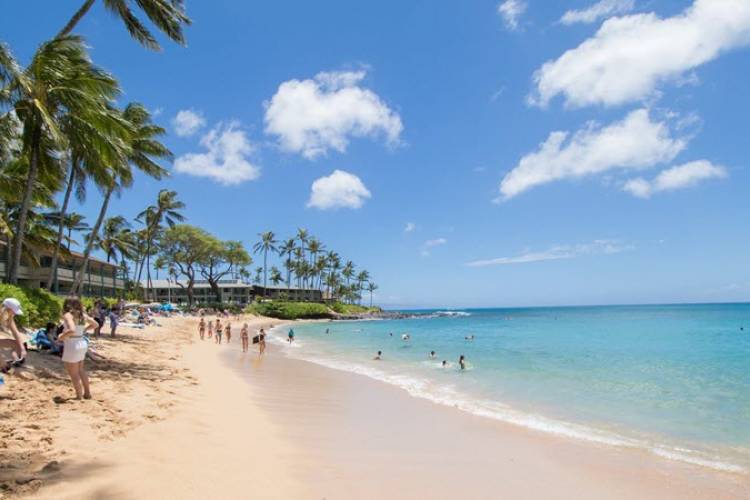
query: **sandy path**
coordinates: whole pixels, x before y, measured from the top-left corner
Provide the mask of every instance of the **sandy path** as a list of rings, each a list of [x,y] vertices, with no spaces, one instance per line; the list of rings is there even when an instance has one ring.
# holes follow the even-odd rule
[[[54,443],[35,466],[55,460],[46,470],[22,481],[34,498],[65,499],[110,498],[291,498],[298,497],[296,485],[284,476],[285,465],[293,450],[277,437],[274,425],[251,403],[249,386],[219,360],[218,350],[239,349],[237,322],[232,346],[218,346],[211,342],[193,342],[195,320],[167,319],[157,333],[128,332],[120,347],[126,342],[151,335],[152,339],[128,352],[134,363],[149,364],[152,371],[163,376],[152,383],[138,378],[138,374],[119,374],[116,382],[105,381],[95,369],[92,387],[97,402],[72,402],[56,405],[58,416],[52,435]],[[250,326],[269,325],[269,321],[253,320]],[[110,355],[117,351],[121,357],[123,349],[113,345]],[[254,350],[247,355],[248,359],[258,358]],[[65,386],[54,387],[64,394]]]

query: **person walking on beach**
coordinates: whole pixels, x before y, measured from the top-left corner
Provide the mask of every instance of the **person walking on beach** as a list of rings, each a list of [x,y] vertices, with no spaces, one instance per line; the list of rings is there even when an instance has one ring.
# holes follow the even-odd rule
[[[209,320],[207,323],[207,333],[208,339],[212,339],[213,335],[213,322]]]
[[[259,354],[262,355],[264,354],[266,348],[266,344],[265,337],[266,336],[265,332],[263,328],[261,328],[259,334]]]
[[[294,330],[290,328],[289,332],[288,333],[288,341],[290,344],[291,345],[294,340],[294,335],[295,337]]]
[[[223,328],[221,324],[220,319],[217,318],[215,328],[215,335],[217,345],[222,343],[222,338]]]
[[[248,327],[247,323],[244,323],[242,328],[241,330],[241,334],[242,352],[244,353],[248,351],[249,344]]]
[[[95,334],[98,339],[101,333],[101,329],[104,324],[104,314],[102,309],[102,305],[100,300],[96,300],[93,307],[90,312],[93,319],[97,325],[95,329]]]
[[[206,325],[205,321],[203,317],[202,316],[199,322],[199,336],[201,340],[204,340]]]
[[[225,328],[225,331],[224,331],[226,338],[226,342],[229,343],[231,342],[231,323],[228,322]]]
[[[76,296],[71,296],[64,300],[62,321],[64,328],[62,334],[57,338],[64,343],[62,360],[65,368],[68,373],[74,388],[77,400],[83,399],[91,399],[91,395],[88,376],[85,370],[85,359],[88,348],[88,340],[83,336],[89,331],[95,331],[99,325],[96,321],[85,313],[80,299]]]
[[[0,329],[11,332],[13,339],[4,339],[0,340],[0,350],[11,350],[11,358],[10,362],[0,365],[0,371],[6,372],[11,366],[19,366],[24,363],[26,356],[26,347],[23,341],[15,321],[15,317],[23,315],[23,311],[20,302],[14,298],[7,298],[3,300],[0,310]]]
[[[466,368],[466,362],[465,357],[464,355],[460,355],[459,360],[458,362],[461,370],[465,370]]]

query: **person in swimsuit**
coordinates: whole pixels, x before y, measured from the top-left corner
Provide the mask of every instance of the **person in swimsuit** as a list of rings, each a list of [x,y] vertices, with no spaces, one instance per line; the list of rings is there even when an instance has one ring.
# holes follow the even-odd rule
[[[23,311],[20,302],[14,298],[5,298],[0,307],[0,329],[11,332],[13,339],[0,339],[0,351],[11,350],[11,360],[6,363],[4,359],[0,356],[0,371],[7,372],[12,366],[19,366],[24,363],[26,356],[26,347],[23,341],[15,321],[15,317],[23,315]]]
[[[229,343],[230,343],[231,339],[231,323],[227,323],[225,330],[226,342]]]
[[[64,300],[62,317],[64,328],[63,333],[57,338],[64,343],[62,360],[71,380],[76,394],[76,399],[91,399],[91,395],[88,376],[85,370],[85,359],[88,348],[88,341],[84,336],[89,331],[95,331],[99,325],[96,321],[85,313],[80,299],[76,296],[71,296]]]
[[[465,370],[466,368],[466,363],[465,356],[461,354],[458,362],[461,370]]]
[[[199,324],[199,336],[201,340],[204,340],[206,326],[205,321],[203,317],[201,317]]]
[[[429,357],[430,359],[434,359],[436,357],[436,353],[434,350],[429,353]]]
[[[215,326],[215,333],[216,341],[217,345],[222,343],[222,339],[223,327],[222,326],[219,318],[217,318]]]
[[[247,323],[245,323],[242,328],[241,331],[241,335],[242,351],[243,353],[248,351],[249,344],[248,327]]]
[[[207,327],[208,327],[207,331],[207,335],[209,339],[212,339],[213,335],[213,322],[209,320],[207,323]]]
[[[382,351],[378,351],[376,355],[376,356],[373,357],[373,360],[382,360]]]
[[[265,336],[265,332],[263,328],[260,329],[259,338],[259,354],[262,355],[264,354],[266,347]]]

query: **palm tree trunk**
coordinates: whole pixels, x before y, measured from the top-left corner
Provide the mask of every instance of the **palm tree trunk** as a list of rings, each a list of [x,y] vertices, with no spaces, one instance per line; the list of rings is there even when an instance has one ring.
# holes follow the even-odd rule
[[[151,240],[151,230],[150,227],[147,233],[146,261],[146,265],[147,283],[145,291],[145,298],[148,303],[150,295],[151,280],[150,271],[151,266],[150,265]]]
[[[89,237],[84,254],[82,263],[71,291],[74,294],[80,294],[84,274],[88,266],[88,264],[93,247],[104,219],[106,215],[111,196],[114,190],[114,185],[107,190],[101,207],[99,215]]]
[[[268,251],[266,248],[264,251],[264,297],[268,296],[267,295],[267,255]]]
[[[58,34],[55,38],[60,38],[69,34],[75,27],[78,23],[86,14],[89,10],[93,4],[95,0],[86,0],[82,6],[78,10],[68,22],[65,26]]]
[[[39,149],[41,137],[41,131],[40,127],[36,127],[33,133],[31,148],[31,155],[26,183],[20,211],[16,227],[15,236],[13,247],[12,258],[8,275],[8,281],[12,284],[17,284],[24,238],[25,238],[26,224],[31,203],[34,189],[38,175]]]
[[[50,276],[47,283],[47,290],[54,290],[56,294],[59,290],[58,286],[57,269],[58,265],[59,249],[63,239],[65,218],[74,183],[76,169],[74,163],[78,161],[72,158],[69,177],[63,202],[59,216],[60,218],[56,243],[53,253],[50,271]]]

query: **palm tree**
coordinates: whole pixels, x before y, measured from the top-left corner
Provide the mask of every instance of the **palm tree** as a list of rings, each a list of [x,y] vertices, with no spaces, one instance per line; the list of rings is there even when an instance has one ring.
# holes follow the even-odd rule
[[[377,290],[379,288],[376,284],[372,282],[368,282],[367,289],[370,293],[370,308],[372,308],[373,302],[373,292]]]
[[[183,25],[190,25],[191,21],[185,14],[183,0],[136,0],[136,4],[140,7],[152,23],[170,39],[181,45],[185,45],[185,39],[182,31]],[[132,12],[127,0],[104,0],[105,7],[123,22],[130,35],[145,47],[154,50],[160,50],[160,46],[152,34]],[[56,37],[63,37],[71,33],[76,26],[94,4],[95,0],[86,0]]]
[[[158,192],[156,205],[149,206],[136,217],[136,220],[146,223],[146,233],[147,237],[145,258],[146,262],[147,283],[146,292],[146,300],[148,300],[151,288],[150,259],[154,237],[164,220],[171,228],[178,222],[184,221],[185,217],[179,211],[185,208],[185,204],[177,199],[177,192],[164,189]]]
[[[63,219],[64,230],[67,230],[67,236],[64,238],[66,243],[67,250],[70,251],[73,241],[72,236],[73,232],[81,232],[90,230],[90,226],[85,221],[85,216],[78,213],[68,213]]]
[[[347,287],[349,286],[351,278],[353,278],[355,273],[355,267],[352,261],[347,261],[344,266],[342,270],[342,275],[346,280]]]
[[[110,166],[110,172],[106,180],[100,184],[100,189],[104,189],[104,197],[98,218],[91,232],[92,236],[87,245],[79,272],[72,289],[72,293],[79,293],[82,285],[83,275],[87,267],[91,252],[106,213],[112,194],[121,192],[122,188],[128,187],[132,184],[133,172],[131,165],[153,178],[160,179],[167,174],[166,170],[157,163],[155,159],[172,157],[171,151],[156,139],[165,133],[164,129],[156,125],[152,124],[149,112],[143,105],[136,103],[131,103],[122,112],[122,117],[130,126],[130,135],[125,146],[126,161]]]
[[[29,66],[22,70],[6,46],[0,44],[0,83],[4,87],[0,94],[0,105],[11,105],[23,126],[22,139],[22,152],[28,159],[28,169],[15,231],[11,261],[8,275],[11,283],[17,282],[24,237],[33,194],[43,167],[56,164],[57,151],[65,148],[66,141],[61,129],[63,114],[72,115],[96,128],[112,130],[111,120],[105,111],[107,105],[119,94],[119,88],[115,79],[91,63],[81,37],[68,35],[44,43],[35,53]]]
[[[356,275],[357,288],[360,293],[363,289],[363,283],[368,282],[370,277],[368,271],[364,270],[360,272]],[[361,292],[360,294],[360,304],[361,302]]]
[[[118,256],[121,261],[131,257],[134,248],[133,233],[127,220],[122,216],[115,216],[105,220],[101,236],[95,244],[101,250],[106,254],[108,264],[110,261],[118,262]]]
[[[262,267],[258,267],[255,269],[255,273],[253,277],[253,282],[256,284],[260,284],[263,272],[263,268]]]
[[[287,256],[283,264],[287,272],[287,280],[286,278],[287,289],[289,290],[291,286],[292,254],[296,247],[296,240],[293,238],[289,238],[283,242],[279,248],[279,256],[282,257]]]
[[[283,281],[283,278],[279,269],[274,266],[274,267],[271,268],[270,277],[270,281],[277,287],[279,283]]]
[[[277,252],[275,234],[271,231],[265,231],[267,232],[260,233],[261,241],[255,244],[253,248],[255,253],[263,252],[264,258],[263,272],[264,280],[264,297],[266,296],[267,278],[267,256],[269,251],[273,252]]]
[[[310,266],[313,271],[312,276],[314,279],[317,257],[318,253],[324,250],[323,244],[316,238],[312,237],[309,241],[308,246],[308,250],[310,254]]]
[[[304,260],[306,256],[307,245],[309,240],[309,233],[306,229],[298,228],[296,238],[300,243],[300,247],[299,247],[301,251],[299,259],[300,258]],[[301,284],[304,285],[304,283]]]

